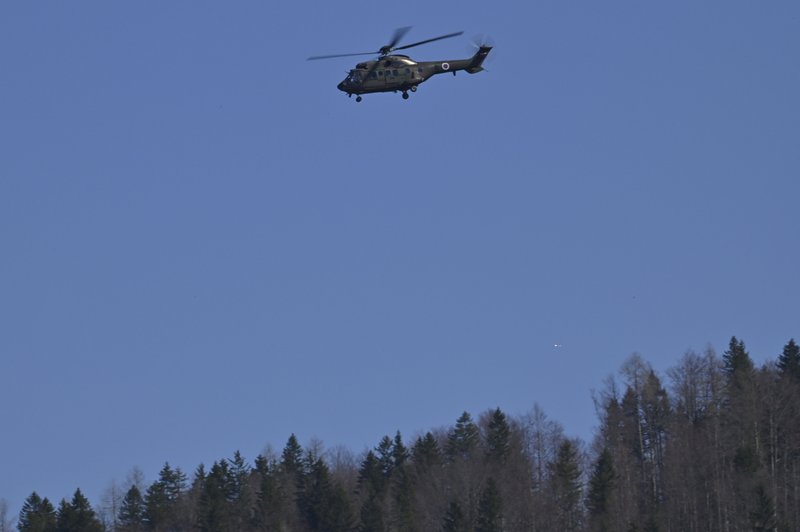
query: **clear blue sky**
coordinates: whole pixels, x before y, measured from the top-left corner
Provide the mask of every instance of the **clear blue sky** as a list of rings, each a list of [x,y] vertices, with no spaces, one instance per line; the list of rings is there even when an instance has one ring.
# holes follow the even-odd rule
[[[789,337],[800,337],[800,208],[800,3],[793,1],[548,2],[215,2],[186,0],[155,3],[88,1],[3,2],[0,6],[0,492],[15,512],[33,489],[57,502],[80,486],[95,503],[106,486],[139,465],[151,482],[165,460],[188,471],[241,450],[250,461],[269,443],[280,449],[293,431],[304,444],[314,437],[359,451],[398,429],[406,435],[452,423],[464,409],[476,414],[497,406],[514,416],[538,403],[571,434],[590,439],[595,422],[590,393],[635,350],[663,372],[689,348],[724,350],[731,335],[743,338],[757,363],[775,357]],[[466,58],[472,34],[488,33],[497,45],[487,74],[434,77],[406,102],[397,94],[367,96],[359,105],[335,89],[354,60],[304,61],[308,55],[374,50],[404,25],[414,25],[406,43],[463,29],[466,35],[408,51],[419,60]]]

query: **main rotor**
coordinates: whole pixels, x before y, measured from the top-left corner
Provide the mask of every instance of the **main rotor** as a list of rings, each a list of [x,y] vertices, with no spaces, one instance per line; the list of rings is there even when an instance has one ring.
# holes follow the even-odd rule
[[[378,55],[380,60],[393,52],[398,50],[402,50],[414,47],[436,41],[454,37],[461,35],[463,31],[453,33],[432,38],[402,46],[396,46],[411,28],[411,26],[398,28],[394,33],[389,43],[381,47],[378,51],[370,52],[313,56],[307,58],[307,60],[313,60],[364,55]]]

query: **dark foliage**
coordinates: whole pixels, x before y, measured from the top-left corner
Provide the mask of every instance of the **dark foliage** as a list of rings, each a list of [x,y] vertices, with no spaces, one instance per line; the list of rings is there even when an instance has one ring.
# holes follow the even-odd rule
[[[743,342],[733,336],[724,355],[686,353],[664,381],[639,355],[632,356],[621,368],[622,385],[612,380],[596,397],[599,424],[595,441],[590,444],[566,437],[562,428],[535,405],[531,413],[513,419],[497,408],[480,415],[477,424],[466,411],[451,426],[415,437],[407,448],[400,433],[380,438],[375,447],[359,456],[325,453],[317,443],[305,451],[293,434],[279,455],[258,456],[251,466],[240,453],[197,468],[190,485],[181,470],[165,464],[153,484],[131,483],[117,502],[115,520],[103,513],[103,523],[114,523],[118,532],[207,531],[381,532],[560,530],[565,531],[653,531],[724,532],[739,530],[800,530],[800,348],[790,339],[777,359],[757,369]],[[85,496],[78,489],[70,501],[62,500],[58,509],[34,492],[25,500],[16,527],[25,532],[100,531],[104,528]]]

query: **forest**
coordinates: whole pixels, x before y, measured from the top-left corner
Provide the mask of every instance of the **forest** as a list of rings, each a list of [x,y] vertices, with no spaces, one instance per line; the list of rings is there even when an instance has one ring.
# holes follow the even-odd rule
[[[453,424],[406,441],[400,433],[383,436],[374,448],[357,455],[344,448],[325,449],[319,441],[302,444],[291,434],[280,452],[265,451],[250,463],[238,452],[188,473],[164,463],[156,481],[145,485],[141,473],[133,474],[124,485],[112,485],[94,508],[80,490],[56,504],[34,492],[26,499],[14,523],[5,514],[0,521],[3,530],[54,532],[223,531],[364,531],[593,531],[649,532],[662,531],[800,531],[800,349],[794,339],[785,344],[778,357],[757,368],[743,342],[734,336],[721,357],[709,347],[704,353],[687,352],[661,377],[640,355],[633,355],[593,395],[599,428],[590,443],[571,438],[537,406],[524,415],[511,417],[497,407],[475,417],[464,411]]]

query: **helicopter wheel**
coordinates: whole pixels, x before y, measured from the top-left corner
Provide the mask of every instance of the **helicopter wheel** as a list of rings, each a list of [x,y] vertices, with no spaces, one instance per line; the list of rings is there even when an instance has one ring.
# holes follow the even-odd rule
[[[417,86],[415,85],[416,86],[413,86],[409,89],[413,92],[416,92],[417,90]]]
[[[361,102],[363,98],[361,96],[357,96],[356,101],[357,102]]]
[[[408,99],[409,97],[409,95],[407,91],[403,91],[402,96],[403,99]]]

